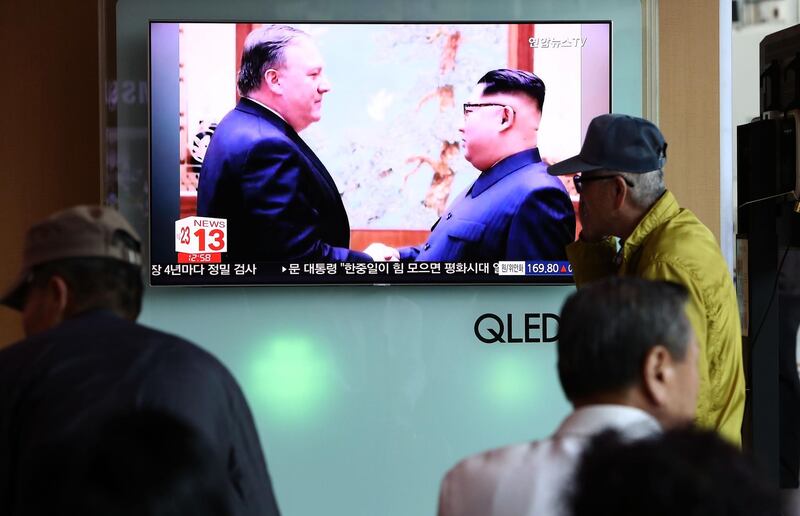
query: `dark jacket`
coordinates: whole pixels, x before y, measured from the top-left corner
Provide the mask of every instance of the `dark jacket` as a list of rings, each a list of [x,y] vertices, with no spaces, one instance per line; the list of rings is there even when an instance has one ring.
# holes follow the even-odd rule
[[[328,261],[372,261],[367,254],[349,250],[350,229],[347,214],[334,180],[312,150],[286,122],[266,108],[246,98],[242,98],[234,110],[228,113],[218,125],[205,156],[199,178],[197,212],[199,216],[228,219],[228,259],[233,262],[288,261],[323,262]]]
[[[457,196],[445,215],[435,223],[427,242],[422,247],[402,248],[401,260],[461,262],[493,262],[505,260],[566,260],[565,247],[575,238],[575,214],[569,195],[559,179],[547,174],[545,164],[541,162],[538,149],[534,148],[508,156],[480,175],[467,191]]]
[[[189,424],[205,438],[227,469],[234,495],[234,515],[271,516],[279,513],[251,412],[237,382],[218,360],[190,342],[123,319],[109,312],[92,311],[67,320],[56,327],[0,350],[0,514],[11,516],[36,513],[36,505],[54,494],[69,471],[46,473],[55,476],[53,482],[41,482],[45,473],[41,469],[55,445],[90,435],[109,418],[117,414],[138,409],[153,409],[167,413]]]

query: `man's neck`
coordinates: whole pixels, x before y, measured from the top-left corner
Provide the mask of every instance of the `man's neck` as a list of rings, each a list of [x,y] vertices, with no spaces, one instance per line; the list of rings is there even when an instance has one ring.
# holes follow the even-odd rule
[[[572,404],[575,410],[594,405],[617,405],[631,407],[638,409],[647,413],[657,420],[663,426],[667,426],[669,422],[664,413],[664,408],[653,404],[642,388],[638,387],[631,387],[604,393],[596,393],[577,400],[572,400]]]
[[[283,120],[286,121],[285,117],[274,107],[267,101],[262,97],[254,94],[252,95],[248,95],[243,97],[251,101],[256,103],[261,106],[267,109]]]
[[[483,171],[489,170],[505,159],[513,155],[527,150],[531,150],[537,148],[536,140],[532,142],[522,142],[512,146],[508,146],[498,159],[495,160],[489,168]]]
[[[632,407],[647,411],[647,407],[641,395],[634,389],[620,389],[622,390],[610,392],[597,393],[575,400],[572,403],[575,409],[593,405],[619,405]]]
[[[621,219],[620,227],[613,233],[623,241],[627,240],[635,230],[644,218],[648,212],[650,208],[629,207]]]
[[[505,156],[510,156],[526,150],[528,150],[536,148],[538,143],[536,138],[525,138],[517,141],[511,142],[506,146],[505,151]]]

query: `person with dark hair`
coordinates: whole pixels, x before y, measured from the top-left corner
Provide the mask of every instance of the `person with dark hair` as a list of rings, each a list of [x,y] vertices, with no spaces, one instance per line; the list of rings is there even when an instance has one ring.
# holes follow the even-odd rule
[[[298,133],[321,118],[322,100],[331,87],[324,72],[322,56],[310,36],[301,30],[285,25],[266,25],[251,32],[245,40],[238,79],[240,102],[218,124],[203,160],[198,187],[197,216],[227,219],[228,235],[228,259],[235,262],[270,261],[288,262],[373,261],[370,254],[349,249],[350,233],[349,221],[337,186],[327,169]],[[366,249],[371,253],[376,247]]]
[[[564,514],[563,495],[582,450],[592,436],[608,428],[618,429],[631,438],[647,435],[690,422],[694,416],[698,385],[696,340],[684,312],[688,296],[684,288],[676,284],[631,278],[612,278],[589,286],[571,295],[562,308],[559,327],[558,370],[562,388],[574,408],[550,438],[491,450],[463,460],[449,471],[441,483],[438,516],[558,516]]]
[[[538,132],[545,95],[545,84],[533,73],[519,70],[499,69],[488,72],[480,79],[469,102],[463,104],[464,120],[461,129],[466,159],[482,173],[471,186],[457,196],[445,214],[433,225],[427,243],[398,250],[402,261],[482,261],[495,262],[503,260],[566,260],[565,247],[575,238],[575,215],[569,195],[560,180],[548,176],[537,147]]]
[[[593,439],[583,455],[575,472],[573,488],[567,498],[571,516],[778,516],[782,513],[778,491],[760,475],[752,461],[729,443],[723,440],[714,432],[689,427],[676,429],[646,439],[631,441],[615,431],[604,432]]]
[[[49,516],[69,515],[94,516],[228,516],[234,513],[232,502],[233,494],[224,464],[201,434],[189,425],[165,412],[144,409],[118,413],[102,424],[93,433],[76,435],[59,444],[63,452],[55,454],[70,458],[69,478],[60,484],[60,493],[47,501]]]
[[[72,472],[67,468],[42,468],[55,444],[72,435],[93,435],[105,419],[120,411],[139,409],[161,410],[185,422],[207,439],[227,469],[227,481],[234,492],[232,515],[278,515],[278,509],[250,410],[236,380],[216,358],[188,341],[136,324],[142,301],[141,241],[132,226],[115,210],[98,206],[78,206],[54,214],[27,231],[21,272],[15,282],[0,298],[0,303],[20,311],[27,338],[0,351],[0,514],[11,516],[43,513],[42,506],[60,482],[39,480],[50,470],[59,479]]]
[[[609,114],[594,118],[589,125],[580,154],[549,167],[548,172],[553,175],[581,173],[572,179],[580,196],[579,211],[582,227],[578,241],[566,247],[578,289],[596,279],[613,275],[625,275],[676,282],[685,286],[691,295],[686,311],[700,345],[700,392],[698,401],[697,422],[700,426],[715,429],[734,444],[740,444],[745,397],[741,328],[735,288],[727,265],[713,234],[691,211],[679,207],[676,199],[665,187],[663,176],[667,144],[659,129],[647,120],[620,114]]]

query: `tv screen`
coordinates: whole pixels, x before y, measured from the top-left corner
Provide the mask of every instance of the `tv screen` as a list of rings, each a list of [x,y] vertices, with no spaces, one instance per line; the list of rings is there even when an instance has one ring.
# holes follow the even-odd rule
[[[453,284],[570,283],[573,277],[563,248],[579,234],[578,197],[570,177],[548,176],[546,166],[577,154],[590,119],[610,111],[611,44],[610,22],[380,23],[213,23],[153,21],[150,27],[150,281],[152,285]]]

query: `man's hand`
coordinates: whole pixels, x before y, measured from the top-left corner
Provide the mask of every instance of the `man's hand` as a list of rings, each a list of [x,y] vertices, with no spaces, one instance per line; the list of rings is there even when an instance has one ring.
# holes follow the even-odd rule
[[[381,243],[372,243],[363,251],[372,257],[373,261],[399,261],[399,251],[396,249],[385,245]]]
[[[579,240],[583,242],[592,243],[597,243],[605,239],[607,236],[604,231],[595,224],[595,218],[592,216],[588,206],[583,198],[581,198],[578,209],[581,226],[581,232],[579,235]]]
[[[595,234],[594,232],[588,231],[584,225],[581,231],[579,238],[580,241],[588,243],[598,243],[602,241],[607,238],[607,235],[599,234]]]

